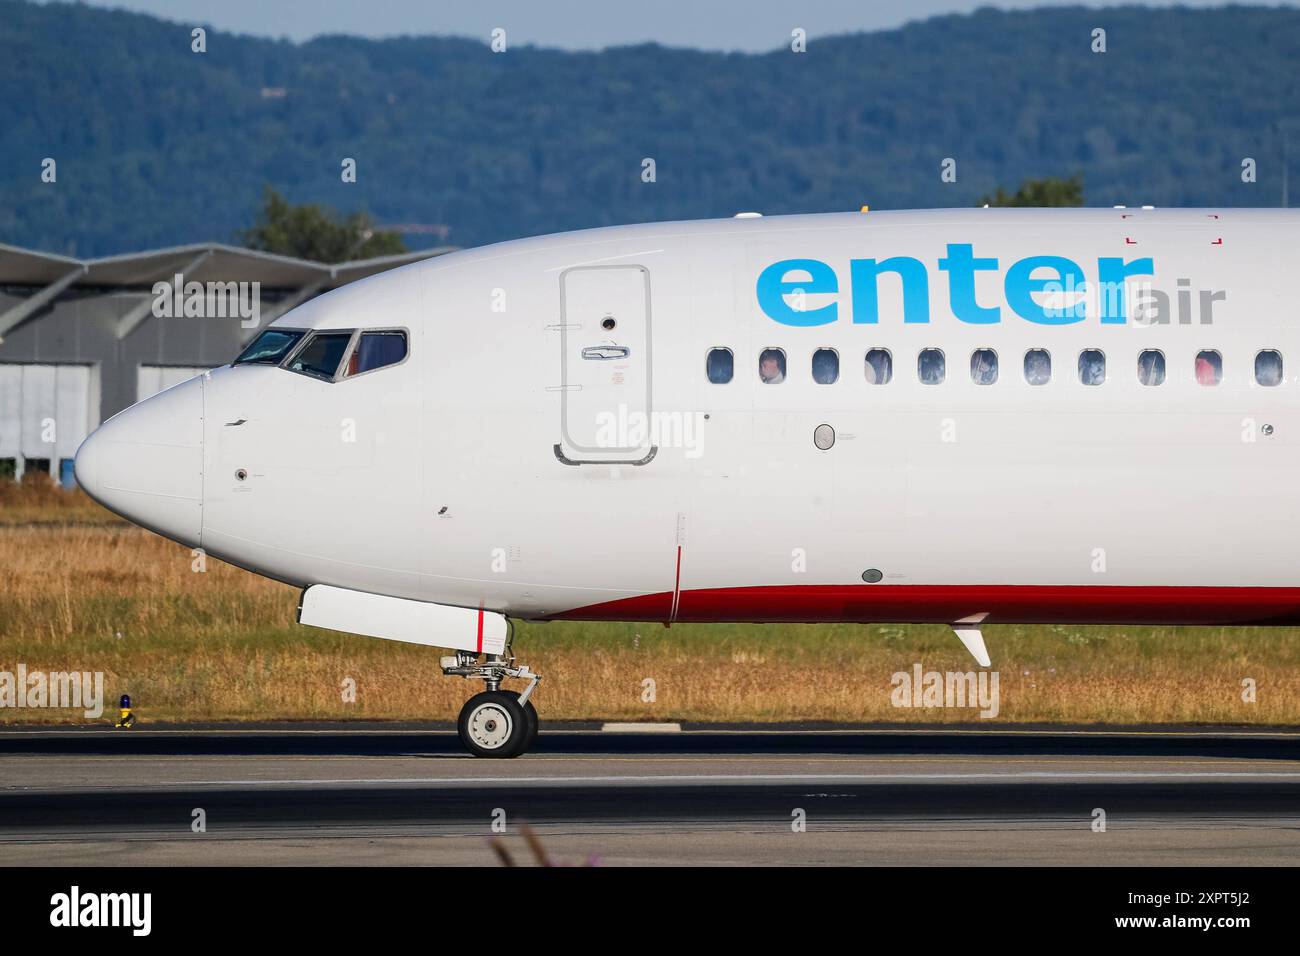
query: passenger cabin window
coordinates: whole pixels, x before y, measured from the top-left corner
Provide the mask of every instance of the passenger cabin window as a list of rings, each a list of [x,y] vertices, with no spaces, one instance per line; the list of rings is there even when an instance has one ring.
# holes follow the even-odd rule
[[[346,375],[350,377],[400,363],[407,357],[408,351],[407,337],[405,332],[397,331],[383,331],[381,332],[363,332],[360,336],[357,344],[349,357]]]
[[[1260,386],[1271,387],[1280,385],[1283,377],[1283,367],[1282,358],[1279,352],[1272,350],[1264,350],[1257,353],[1255,360],[1255,380]]]
[[[761,381],[765,384],[779,384],[784,381],[786,373],[786,356],[783,350],[776,348],[768,348],[761,352],[759,360],[759,372]]]
[[[1081,383],[1087,386],[1098,386],[1104,383],[1106,379],[1106,366],[1104,353],[1100,350],[1088,349],[1080,353],[1078,363],[1078,370]]]
[[[1166,363],[1164,354],[1157,350],[1144,350],[1138,356],[1138,378],[1141,385],[1149,387],[1159,386],[1164,383],[1166,376]]]
[[[288,366],[289,370],[333,381],[352,337],[352,332],[325,332],[314,334],[293,357]]]
[[[265,329],[235,360],[233,364],[259,364],[278,365],[306,333],[302,330],[280,329]]]
[[[722,348],[714,348],[709,351],[706,361],[706,372],[709,382],[715,384],[726,384],[732,380],[734,373],[734,356],[730,349]]]
[[[971,380],[978,385],[991,385],[997,382],[998,376],[998,361],[996,353],[990,349],[976,349],[971,356],[970,364]]]
[[[892,356],[888,350],[878,348],[867,351],[865,357],[865,370],[866,378],[869,384],[883,385],[889,383],[892,378]]]
[[[1222,376],[1222,361],[1221,356],[1217,351],[1209,350],[1198,352],[1195,363],[1195,375],[1197,383],[1201,385],[1214,386],[1220,383]]]
[[[944,383],[946,371],[944,352],[937,349],[923,349],[918,356],[918,376],[921,383],[927,385],[936,385]]]
[[[839,378],[839,355],[834,349],[822,348],[814,351],[812,358],[812,373],[815,383],[825,385],[834,384]]]
[[[1026,352],[1024,359],[1024,374],[1026,382],[1032,386],[1039,386],[1049,384],[1051,377],[1051,360],[1050,353],[1043,349],[1034,349]]]

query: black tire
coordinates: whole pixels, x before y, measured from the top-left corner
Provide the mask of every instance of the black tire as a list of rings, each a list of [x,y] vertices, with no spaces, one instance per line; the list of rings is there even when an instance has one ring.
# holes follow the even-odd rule
[[[519,754],[525,753],[531,750],[537,739],[540,727],[540,719],[537,711],[530,698],[523,706],[528,723],[528,734],[525,744]],[[516,699],[520,696],[518,692],[510,691],[503,692],[513,695]]]
[[[463,707],[458,720],[458,731],[461,742],[475,756],[506,759],[518,756],[529,745],[530,719],[518,702],[518,695],[512,692],[486,691],[471,697]]]

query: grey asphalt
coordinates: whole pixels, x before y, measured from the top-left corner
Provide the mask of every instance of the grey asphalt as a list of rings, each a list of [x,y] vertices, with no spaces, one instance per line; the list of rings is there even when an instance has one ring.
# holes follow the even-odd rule
[[[996,863],[1114,865],[1294,865],[1300,862],[1300,732],[1171,729],[900,729],[712,728],[660,734],[614,733],[560,726],[544,731],[534,752],[513,761],[479,760],[463,755],[452,732],[413,726],[217,728],[154,728],[129,731],[9,729],[0,732],[0,865],[368,863],[495,864],[499,849],[531,861],[521,827],[530,826],[550,853],[566,863],[595,858],[604,864]],[[196,809],[206,822],[206,832],[193,832]],[[1094,829],[1101,810],[1106,831]]]

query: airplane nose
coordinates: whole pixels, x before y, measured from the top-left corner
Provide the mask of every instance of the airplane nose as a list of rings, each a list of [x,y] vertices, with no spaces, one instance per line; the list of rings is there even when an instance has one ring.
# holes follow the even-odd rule
[[[199,546],[202,524],[202,467],[203,375],[165,391],[119,413],[93,432],[81,445],[75,456],[75,476],[80,487],[95,501],[132,522],[191,547]]]

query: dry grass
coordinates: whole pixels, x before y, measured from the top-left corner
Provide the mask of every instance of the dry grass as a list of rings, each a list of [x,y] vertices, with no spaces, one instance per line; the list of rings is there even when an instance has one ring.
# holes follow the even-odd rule
[[[13,527],[25,525],[63,525],[77,523],[86,523],[99,525],[121,523],[120,519],[96,504],[81,491],[65,491],[44,473],[28,472],[20,484],[0,477],[0,527]]]
[[[190,551],[117,521],[81,496],[57,491],[0,489],[0,669],[104,671],[108,699],[130,692],[144,720],[371,719],[452,719],[476,684],[442,676],[435,650],[301,627],[294,623],[296,592],[215,561],[195,574]],[[920,661],[927,670],[971,670],[970,661],[947,629],[936,627],[861,626],[611,625],[552,623],[520,626],[515,650],[546,678],[536,698],[548,719],[608,719],[922,721],[975,720],[974,710],[896,709],[890,702],[890,677]],[[1300,724],[1300,629],[1071,628],[1067,627],[989,627],[986,634],[1001,677],[1001,721]],[[5,710],[0,721],[80,721],[80,711]],[[1243,678],[1258,682],[1258,703],[1240,699]],[[346,677],[357,681],[357,702],[344,704],[341,689]],[[645,679],[655,681],[656,700],[642,701]]]

